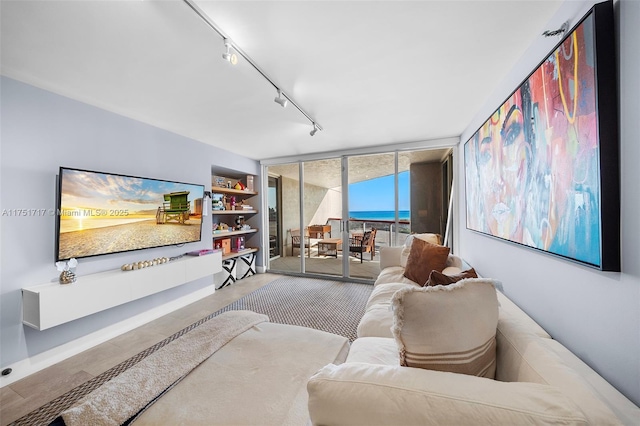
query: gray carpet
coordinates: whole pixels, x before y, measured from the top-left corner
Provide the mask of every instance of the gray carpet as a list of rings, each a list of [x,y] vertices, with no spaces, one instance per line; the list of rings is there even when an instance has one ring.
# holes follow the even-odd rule
[[[364,306],[374,286],[364,284],[291,277],[284,277],[276,280],[192,324],[169,337],[55,399],[17,420],[11,425],[47,425],[56,419],[60,413],[70,407],[78,400],[164,346],[219,314],[231,310],[240,310],[245,309],[268,315],[271,322],[309,327],[341,335],[353,341],[356,337],[357,324],[364,313]]]
[[[292,277],[283,277],[276,280],[220,310],[216,314],[230,310],[249,310],[268,315],[271,322],[303,326],[341,335],[353,341],[356,337],[357,326],[364,313],[365,304],[373,289],[373,285],[365,284]]]

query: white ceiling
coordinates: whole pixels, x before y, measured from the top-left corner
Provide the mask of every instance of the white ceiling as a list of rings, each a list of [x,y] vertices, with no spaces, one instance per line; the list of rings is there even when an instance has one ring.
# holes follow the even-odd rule
[[[183,1],[1,1],[1,74],[254,159],[261,159],[406,142],[426,141],[460,135],[483,104],[526,49],[542,32],[562,0],[504,1],[196,1],[197,5],[290,96],[325,129],[310,137],[311,123],[291,105],[284,109],[273,101],[277,91],[245,61],[233,66],[222,60],[223,42]]]

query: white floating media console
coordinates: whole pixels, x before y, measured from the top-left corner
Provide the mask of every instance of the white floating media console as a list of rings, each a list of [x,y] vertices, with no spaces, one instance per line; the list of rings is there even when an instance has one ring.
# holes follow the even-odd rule
[[[213,275],[222,271],[222,255],[220,250],[211,254],[202,256],[187,256],[167,263],[133,271],[114,270],[78,277],[76,282],[70,284],[48,283],[22,289],[23,309],[23,323],[38,330],[43,330],[144,297],[211,275],[213,284]]]

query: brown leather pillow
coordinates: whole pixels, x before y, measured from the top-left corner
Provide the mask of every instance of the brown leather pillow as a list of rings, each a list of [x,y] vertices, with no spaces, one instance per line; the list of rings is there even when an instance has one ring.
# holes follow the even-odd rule
[[[431,272],[428,279],[424,285],[425,286],[447,285],[452,284],[466,278],[478,278],[477,274],[473,268],[453,275],[447,275],[435,270]]]
[[[433,244],[417,238],[414,238],[412,243],[410,252],[407,261],[404,273],[405,277],[423,286],[429,277],[431,271],[435,270],[440,272],[445,268],[450,249],[447,247]]]

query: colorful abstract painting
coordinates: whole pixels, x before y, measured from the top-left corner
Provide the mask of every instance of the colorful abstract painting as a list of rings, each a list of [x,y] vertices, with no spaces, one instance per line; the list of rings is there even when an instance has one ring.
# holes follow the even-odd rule
[[[467,228],[596,266],[601,264],[601,174],[597,101],[593,16],[588,16],[500,107],[492,115],[465,144],[466,202]]]

